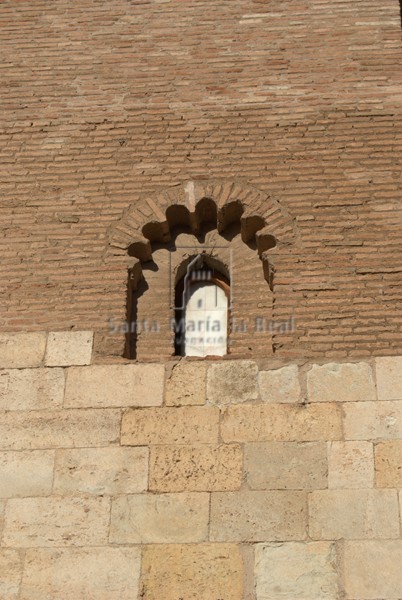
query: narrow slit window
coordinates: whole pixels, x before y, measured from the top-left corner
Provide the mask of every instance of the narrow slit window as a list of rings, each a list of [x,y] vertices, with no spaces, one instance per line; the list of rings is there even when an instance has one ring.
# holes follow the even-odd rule
[[[176,311],[176,355],[202,357],[211,356],[225,356],[228,352],[229,314],[229,306],[230,290],[229,285],[223,276],[214,269],[210,269],[195,259],[195,265],[190,264],[186,275],[176,290],[176,297],[180,302],[180,309]]]

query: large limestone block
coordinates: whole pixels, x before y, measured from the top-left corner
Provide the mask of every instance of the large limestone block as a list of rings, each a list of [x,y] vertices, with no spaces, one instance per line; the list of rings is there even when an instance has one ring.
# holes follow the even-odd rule
[[[104,446],[115,443],[119,439],[121,415],[120,410],[115,409],[81,410],[71,410],[39,411],[0,413],[0,449],[29,449],[77,447]]]
[[[138,595],[141,557],[139,548],[114,548],[100,547],[98,548],[60,548],[54,549],[44,548],[28,550],[26,554],[21,594],[21,600],[136,600]]]
[[[250,488],[262,490],[277,489],[319,489],[327,487],[327,455],[325,442],[290,443],[284,442],[251,443],[245,446],[245,468],[246,478]]]
[[[239,546],[227,544],[206,544],[186,545],[163,545],[149,546],[145,548],[143,558],[142,574],[141,597],[147,600],[243,600],[243,564]]]
[[[291,365],[276,370],[262,371],[259,374],[259,386],[261,398],[263,402],[284,403],[296,403],[300,401],[301,397],[301,390],[299,380],[299,369],[297,365]]]
[[[108,448],[89,448],[61,450],[57,452],[54,485],[54,493],[62,495],[80,493],[103,495],[131,494],[146,491],[148,483],[148,448],[132,448],[110,447]]]
[[[175,446],[165,445],[152,447],[150,459],[150,489],[154,491],[165,492],[194,491],[222,491],[239,489],[242,483],[243,467],[243,453],[241,447],[236,444],[224,445]]]
[[[387,487],[402,488],[402,440],[379,442],[375,447],[375,459],[376,485],[379,487]]]
[[[396,357],[379,357],[375,359],[376,369],[378,400],[402,400],[402,359],[401,355]]]
[[[0,549],[0,596],[1,600],[17,600],[19,597],[20,584],[22,573],[22,561],[18,551],[10,549]]]
[[[339,588],[336,564],[337,557],[334,543],[326,542],[288,542],[281,543],[260,544],[256,546],[255,561],[256,600],[338,600]]]
[[[46,368],[39,368],[37,369],[16,369],[0,371],[0,410],[32,410],[55,409],[60,408],[63,403],[65,380],[63,369],[59,368],[48,369]]]
[[[54,462],[54,451],[26,451],[20,452],[8,451],[6,452],[0,452],[0,498],[5,498],[47,495],[51,494],[53,482]]]
[[[402,556],[402,540],[374,540],[372,541],[349,541],[345,542],[344,559],[344,574],[345,588],[347,600],[400,600],[402,596],[402,578],[401,574]]]
[[[376,538],[383,539],[399,537],[399,518],[397,494],[395,490],[319,490],[311,493],[309,497],[309,532],[312,539],[329,539],[334,540],[343,538],[350,539],[367,539]]]
[[[328,443],[328,488],[341,488],[350,489],[361,488],[372,488],[374,485],[374,472],[373,443],[362,441],[336,441]]]
[[[14,499],[8,500],[6,509],[3,539],[3,544],[10,547],[59,546],[66,546],[105,545],[107,540],[110,512],[110,499],[93,497],[53,497]]]
[[[174,366],[171,374],[166,383],[166,406],[204,405],[206,401],[206,377],[207,367],[206,363],[200,362],[181,362]]]
[[[203,407],[189,406],[187,407],[176,407],[133,409],[127,410],[123,416],[121,432],[121,444],[141,446],[152,444],[214,444],[218,443],[219,423],[219,410],[215,407]]]
[[[402,439],[402,401],[382,401],[380,402],[368,402],[351,404],[347,402],[344,406],[344,411],[345,417],[344,422],[345,440],[365,440],[398,439]]]
[[[291,441],[313,441],[342,439],[341,412],[339,406],[330,403],[324,404],[302,405],[280,404],[236,405],[227,407],[224,411],[221,426],[221,433],[223,441],[228,442]]]
[[[217,405],[247,402],[258,399],[258,369],[256,363],[252,361],[228,361],[226,362],[214,364],[209,367],[207,375],[207,398],[209,403]]]
[[[193,543],[205,541],[208,533],[209,505],[209,493],[184,493],[180,494],[145,495],[144,494],[120,497],[114,500],[112,505],[110,535],[110,542],[115,544],[168,543]]]
[[[45,354],[46,342],[47,337],[45,333],[17,333],[15,334],[0,334],[0,369],[5,368],[24,368],[39,367],[42,363]]]
[[[302,540],[306,538],[307,512],[306,493],[297,491],[244,491],[237,492],[221,492],[213,493],[211,499],[211,514],[210,537],[211,541],[232,542],[268,541],[289,540]]]
[[[6,501],[0,499],[0,540],[3,529],[4,523],[4,517]]]
[[[52,332],[48,334],[48,338],[45,359],[45,364],[49,366],[89,365],[91,362],[93,342],[93,332],[89,331],[68,331],[64,332]]]
[[[307,375],[308,400],[312,402],[333,402],[337,401],[348,402],[375,400],[376,396],[375,386],[373,378],[372,370],[369,364],[363,362],[359,363],[329,363],[322,365],[313,365]]]
[[[115,407],[138,406],[160,406],[163,401],[164,375],[164,366],[152,364],[128,364],[126,365],[97,365],[86,367],[72,367],[67,370],[66,389],[64,407]]]

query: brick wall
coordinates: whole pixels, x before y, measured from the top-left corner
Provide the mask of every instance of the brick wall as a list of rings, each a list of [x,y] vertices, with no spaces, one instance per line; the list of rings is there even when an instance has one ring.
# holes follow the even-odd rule
[[[183,360],[164,364],[92,364],[93,332],[38,333],[0,335],[0,596],[2,600],[135,600],[193,600],[372,600],[378,598],[397,600],[402,596],[401,562],[402,546],[398,490],[402,485],[402,357],[381,357],[355,362],[320,362],[241,360],[213,362]]]
[[[108,318],[125,319],[128,260],[114,261],[108,253],[109,232],[131,206],[188,181],[223,180],[249,186],[276,200],[298,230],[298,246],[278,253],[275,264],[274,315],[278,321],[295,315],[296,333],[277,337],[274,351],[281,357],[340,358],[401,353],[402,345],[400,304],[401,298],[401,32],[400,9],[398,0],[281,1],[236,0],[229,2],[112,0],[108,2],[26,0],[0,3],[3,63],[0,71],[2,94],[0,161],[2,165],[0,209],[1,330],[8,332],[79,329],[95,331],[97,353],[110,356],[122,354],[125,339],[113,341],[107,335]]]

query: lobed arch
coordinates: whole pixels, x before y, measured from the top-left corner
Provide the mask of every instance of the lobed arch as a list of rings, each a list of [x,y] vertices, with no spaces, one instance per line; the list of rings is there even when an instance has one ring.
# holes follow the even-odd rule
[[[195,237],[194,245],[207,261],[218,260],[225,267],[224,246],[219,246],[218,238],[225,238],[234,255],[251,258],[252,254],[258,259],[250,269],[262,268],[261,276],[253,270],[252,281],[247,279],[249,270],[242,262],[238,263],[235,277],[236,293],[242,289],[239,298],[243,299],[231,305],[231,315],[236,324],[244,319],[251,321],[257,312],[267,320],[272,319],[274,299],[274,278],[276,257],[283,252],[293,252],[298,244],[298,236],[294,221],[274,198],[255,189],[237,182],[192,181],[172,187],[153,196],[142,196],[124,212],[120,220],[115,223],[109,231],[108,259],[116,263],[124,263],[128,268],[128,278],[125,282],[127,298],[126,313],[128,322],[152,321],[155,314],[163,324],[157,332],[128,332],[126,336],[125,357],[149,360],[162,356],[170,357],[175,346],[169,325],[175,311],[174,295],[176,282],[170,276],[175,273],[176,281],[183,267],[180,263],[170,263],[161,258],[160,250],[168,250],[180,260],[181,254],[184,261],[189,257],[188,251],[176,245],[176,238],[184,234]],[[251,352],[256,342],[252,333],[244,333],[236,326],[229,335],[236,348],[233,352]],[[272,343],[271,335],[268,331],[263,342],[264,354]],[[253,296],[248,299],[245,285],[253,288]],[[167,295],[160,294],[161,286],[166,289]],[[268,289],[263,289],[262,284],[268,283]]]
[[[153,245],[171,242],[177,227],[199,237],[203,227],[209,226],[222,233],[233,224],[239,225],[242,240],[246,243],[253,243],[260,257],[264,260],[264,253],[285,246],[292,246],[296,243],[297,233],[294,221],[278,202],[269,195],[238,182],[190,181],[160,192],[154,197],[143,197],[137,202],[129,207],[110,231],[109,246],[114,255],[128,255],[142,262],[152,261]]]

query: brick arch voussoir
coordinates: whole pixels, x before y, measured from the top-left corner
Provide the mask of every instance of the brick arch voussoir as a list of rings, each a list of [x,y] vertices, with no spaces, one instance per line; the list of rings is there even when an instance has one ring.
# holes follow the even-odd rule
[[[125,211],[120,220],[111,227],[109,238],[109,249],[115,255],[129,254],[143,261],[152,260],[152,242],[168,242],[171,238],[171,227],[178,225],[186,226],[196,234],[206,214],[211,215],[215,209],[217,230],[222,231],[235,220],[240,221],[242,239],[247,243],[255,239],[259,255],[273,249],[296,244],[298,238],[295,222],[276,199],[252,187],[237,182],[217,181],[196,181],[182,184],[167,189],[152,197],[148,195],[142,197]]]

